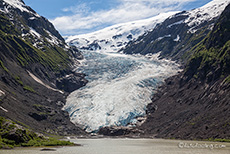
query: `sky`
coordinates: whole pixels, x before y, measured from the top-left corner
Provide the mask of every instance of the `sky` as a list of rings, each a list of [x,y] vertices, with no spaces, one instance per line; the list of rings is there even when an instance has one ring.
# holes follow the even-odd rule
[[[81,34],[89,33],[115,24],[123,23],[132,21],[144,19],[158,15],[160,13],[172,11],[178,11],[189,10],[200,7],[211,1],[212,0],[25,0],[23,1],[39,14],[45,17],[51,21],[60,33],[64,36],[74,35]]]

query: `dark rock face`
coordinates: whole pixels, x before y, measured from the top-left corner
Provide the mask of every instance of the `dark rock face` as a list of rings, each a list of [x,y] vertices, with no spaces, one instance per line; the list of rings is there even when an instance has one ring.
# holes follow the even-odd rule
[[[27,114],[36,120],[39,121],[46,120],[47,119],[47,115],[35,113],[29,112],[31,113]]]
[[[127,127],[119,127],[113,126],[115,127],[104,127],[99,130],[98,134],[106,136],[122,136],[120,137],[125,136],[138,136],[142,133],[139,129]]]
[[[85,133],[83,130],[77,127],[72,123],[71,123],[69,118],[68,113],[62,110],[63,105],[65,104],[66,98],[65,94],[49,89],[42,85],[36,82],[28,75],[26,75],[26,71],[17,66],[15,69],[22,72],[17,73],[22,79],[23,84],[28,85],[34,88],[35,93],[24,89],[22,85],[12,77],[8,74],[5,74],[4,77],[6,79],[7,83],[0,81],[0,89],[5,93],[0,102],[0,106],[4,108],[5,110],[0,109],[0,116],[6,117],[18,122],[22,123],[28,126],[32,129],[37,132],[57,134],[62,135],[84,135]],[[2,69],[0,69],[0,73],[3,74]]]
[[[70,49],[70,51],[73,57],[79,60],[80,60],[84,59],[83,55],[81,53],[75,46],[71,46]]]
[[[99,42],[95,41],[92,43],[87,47],[83,47],[80,49],[87,50],[93,50],[91,51],[99,49],[100,51],[101,47],[98,43]]]
[[[99,134],[107,136],[122,136],[130,133],[131,131],[131,130],[127,128],[115,127],[117,128],[113,127],[103,127],[105,128],[101,128],[98,133]]]
[[[58,89],[60,89],[65,90],[63,91],[69,92],[69,93],[74,91],[86,85],[88,81],[83,77],[85,77],[84,75],[79,73],[74,73],[76,74],[72,74],[68,75],[65,77],[58,79],[57,78],[56,85]]]
[[[206,84],[199,81],[193,79],[188,82],[187,83],[183,81],[183,77],[178,75],[167,80],[170,84],[165,85],[159,88],[157,95],[154,96],[152,103],[148,105],[147,109],[148,117],[146,121],[139,129],[144,130],[144,136],[150,136],[154,134],[158,137],[163,138],[197,139],[220,138],[228,138],[230,135],[229,129],[230,129],[229,121],[230,111],[229,113],[230,103],[230,88],[229,84],[224,84],[223,80],[219,80],[214,83],[210,84]],[[155,106],[158,106],[156,111]]]

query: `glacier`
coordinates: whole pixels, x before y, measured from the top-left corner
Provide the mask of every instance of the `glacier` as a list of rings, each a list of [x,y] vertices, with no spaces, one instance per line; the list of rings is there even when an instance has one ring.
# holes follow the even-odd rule
[[[108,126],[126,126],[131,123],[135,122],[135,118],[145,115],[146,107],[151,101],[151,98],[154,92],[154,89],[162,83],[164,79],[177,73],[179,69],[179,65],[169,60],[159,60],[156,55],[149,55],[145,56],[137,55],[126,55],[118,53],[102,53],[90,51],[84,51],[85,60],[82,61],[81,66],[75,70],[79,72],[85,73],[89,82],[85,87],[75,91],[68,96],[66,104],[63,109],[69,112],[70,118],[72,122],[82,126],[82,128],[88,132],[97,132],[101,127]]]

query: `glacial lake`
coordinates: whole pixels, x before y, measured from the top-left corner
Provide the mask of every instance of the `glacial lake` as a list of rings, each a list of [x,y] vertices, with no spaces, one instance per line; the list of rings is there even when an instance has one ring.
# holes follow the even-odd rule
[[[79,139],[70,141],[83,145],[82,146],[70,147],[61,147],[51,148],[57,151],[41,151],[42,148],[18,148],[14,150],[0,150],[0,154],[230,154],[230,143],[211,142],[195,141],[186,141],[174,140],[152,139]]]

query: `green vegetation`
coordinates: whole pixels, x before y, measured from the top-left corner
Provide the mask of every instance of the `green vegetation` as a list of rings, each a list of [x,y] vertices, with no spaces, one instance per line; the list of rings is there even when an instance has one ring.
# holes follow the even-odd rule
[[[26,86],[23,87],[23,89],[33,93],[37,93],[36,92],[32,87],[26,85]]]
[[[1,22],[0,27],[0,31],[11,33],[13,33],[18,34],[18,33],[11,22],[9,20],[3,13],[0,13],[0,24]]]
[[[23,85],[23,81],[22,83],[20,76],[14,76],[14,79],[21,85]]]
[[[210,138],[205,141],[208,141],[221,142],[230,142],[230,139],[222,139],[214,138]]]
[[[0,67],[2,68],[7,72],[9,72],[7,68],[6,68],[1,60],[0,61]]]
[[[18,125],[10,120],[8,120],[2,117],[0,117],[0,149],[3,148],[12,148],[20,146],[24,147],[33,146],[60,146],[73,145],[75,144],[68,141],[62,141],[54,138],[46,137],[43,135],[35,133]]]
[[[3,45],[1,50],[11,56],[17,63],[23,67],[30,67],[31,65],[32,64],[39,63],[45,68],[56,73],[60,73],[60,72],[69,68],[71,61],[69,57],[70,57],[70,53],[63,48],[64,45],[55,45],[50,43],[45,37],[50,35],[48,34],[44,34],[45,36],[41,36],[42,38],[41,37],[42,42],[39,45],[39,49],[34,46],[33,47],[34,41],[33,37],[32,35],[24,36],[27,37],[22,39],[20,34],[15,28],[15,27],[3,13],[0,13],[0,19],[1,23],[0,28],[0,41]],[[0,60],[0,66],[6,70],[7,70],[4,66],[2,62]],[[24,27],[28,28],[29,32],[29,28],[25,23]],[[22,21],[21,24],[24,24]]]
[[[219,68],[220,69],[221,69],[220,75],[223,76],[225,76],[229,74],[230,60],[230,41],[229,41],[221,48],[216,48],[212,47],[208,49],[202,44],[196,47],[194,55],[191,58],[188,65],[187,64],[186,72],[191,71],[191,70],[195,73],[192,75],[196,78],[206,77],[209,72],[214,71]],[[227,82],[229,78],[226,78],[226,80]]]
[[[224,82],[226,83],[230,83],[230,74],[229,76],[225,78]]]
[[[225,76],[225,82],[229,82],[230,76],[229,78],[230,70],[229,71],[230,63],[230,22],[227,17],[227,15],[223,15],[215,26],[213,30],[208,34],[206,38],[205,38],[192,49],[189,53],[194,53],[191,57],[187,66],[185,70],[187,75],[190,76],[201,79],[207,79],[208,74],[213,76],[211,77],[215,79],[219,78],[223,78],[223,80]]]
[[[21,146],[25,147],[38,146],[36,147],[41,146],[62,146],[73,145],[75,144],[68,141],[64,141],[58,140],[54,138],[43,139],[37,138],[38,139],[30,140],[26,143],[22,143]]]

